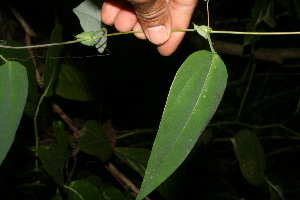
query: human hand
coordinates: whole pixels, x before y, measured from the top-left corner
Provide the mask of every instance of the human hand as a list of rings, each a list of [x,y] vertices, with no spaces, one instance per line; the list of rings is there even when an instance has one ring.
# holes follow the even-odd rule
[[[102,7],[102,21],[108,25],[114,25],[117,30],[121,32],[126,32],[131,30],[136,31],[144,30],[144,33],[135,33],[136,37],[143,39],[149,39],[152,43],[156,44],[159,52],[163,55],[167,56],[173,53],[181,42],[184,36],[185,32],[171,32],[172,29],[186,29],[189,25],[191,17],[198,0],[123,0],[105,0]]]

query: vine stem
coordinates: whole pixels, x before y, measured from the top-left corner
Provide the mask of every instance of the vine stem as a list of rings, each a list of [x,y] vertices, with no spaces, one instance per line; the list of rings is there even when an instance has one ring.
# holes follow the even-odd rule
[[[215,34],[232,34],[249,35],[293,35],[300,34],[300,32],[247,32],[231,31],[217,31],[211,30],[210,33]]]
[[[208,34],[230,34],[249,35],[296,35],[300,34],[300,30],[299,32],[250,32],[230,31],[220,31],[210,30],[209,29]],[[23,49],[42,48],[61,45],[63,45],[72,44],[90,40],[92,39],[88,38],[86,39],[79,39],[71,41],[56,43],[44,44],[40,45],[24,46],[14,47],[16,46],[8,46],[1,44],[0,43],[0,48],[15,49]],[[122,32],[112,33],[104,35],[97,37],[93,37],[94,40],[106,37],[116,36],[123,35],[138,33],[143,33],[143,31],[129,31],[127,32]],[[174,29],[176,30],[172,30],[172,32],[192,32],[197,30],[195,29]]]

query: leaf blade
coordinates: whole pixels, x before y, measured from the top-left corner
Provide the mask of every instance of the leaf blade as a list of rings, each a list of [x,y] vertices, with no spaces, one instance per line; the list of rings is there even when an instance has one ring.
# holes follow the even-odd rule
[[[209,122],[222,98],[227,82],[227,75],[226,66],[218,55],[207,51],[198,51],[189,56],[178,71],[172,84],[157,135],[154,143],[141,189],[137,199],[140,200],[152,191],[168,177],[184,160],[196,142],[201,133]]]
[[[96,121],[86,121],[81,131],[81,135],[82,135],[79,141],[79,149],[82,151],[91,155],[97,156],[100,160],[105,162],[105,161],[109,160],[110,156],[111,156],[112,152],[108,137],[105,132],[104,132]]]
[[[102,21],[100,17],[101,15],[100,10],[101,12],[101,4],[99,1],[95,0],[85,0],[85,1],[81,3],[78,7],[74,8],[73,11],[76,14],[80,21],[81,27],[83,28],[84,32],[98,32],[98,31],[103,29]],[[107,40],[106,36],[102,38],[96,39],[95,42],[93,40],[92,42],[96,44],[95,46],[100,53],[103,53],[106,47]],[[103,30],[95,35],[95,37],[97,37],[108,34],[106,30]],[[89,42],[86,42],[86,45],[90,45],[93,43]]]
[[[14,61],[7,61],[4,65],[0,66],[0,165],[6,156],[11,146],[13,141],[22,116],[25,105],[28,92],[28,81],[26,68],[19,63]]]
[[[232,140],[232,142],[234,146],[234,150],[237,158],[239,162],[240,169],[244,177],[250,184],[255,185],[259,185],[263,183],[265,179],[265,175],[264,173],[266,165],[266,163],[263,149],[260,143],[260,142],[254,133],[250,130],[241,130],[236,134]]]

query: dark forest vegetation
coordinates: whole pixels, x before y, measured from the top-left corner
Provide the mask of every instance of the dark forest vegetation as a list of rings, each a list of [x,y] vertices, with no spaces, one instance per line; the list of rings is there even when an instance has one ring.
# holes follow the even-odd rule
[[[223,199],[271,199],[298,199],[300,194],[299,150],[300,130],[299,126],[300,92],[300,35],[258,35],[215,34],[206,28],[207,22],[206,2],[200,1],[193,17],[190,28],[198,31],[188,32],[179,49],[171,57],[161,57],[149,42],[136,39],[131,34],[93,39],[98,36],[117,32],[113,27],[107,27],[107,33],[99,27],[89,32],[82,25],[80,16],[73,12],[82,2],[69,0],[49,2],[46,8],[44,2],[30,0],[0,2],[0,33],[1,45],[12,46],[29,46],[76,40],[88,38],[81,43],[53,46],[45,48],[22,49],[0,48],[1,61],[0,74],[0,159],[0,192],[3,199],[132,199],[145,197],[149,199]],[[298,0],[216,1],[210,0],[210,26],[213,31],[270,32],[300,32],[300,4]],[[233,7],[240,8],[232,13]]]

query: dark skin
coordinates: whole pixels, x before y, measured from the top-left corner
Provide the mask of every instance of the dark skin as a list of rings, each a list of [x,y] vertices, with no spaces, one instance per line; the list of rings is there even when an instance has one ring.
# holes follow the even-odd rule
[[[171,55],[177,48],[184,36],[185,32],[171,32],[172,29],[186,29],[189,25],[192,15],[197,4],[197,0],[126,0],[105,0],[102,9],[102,19],[105,24],[110,25],[114,25],[119,32],[126,32],[131,30],[138,31],[144,30],[144,33],[135,33],[136,37],[143,39],[147,39],[157,46],[158,51],[165,56]]]

